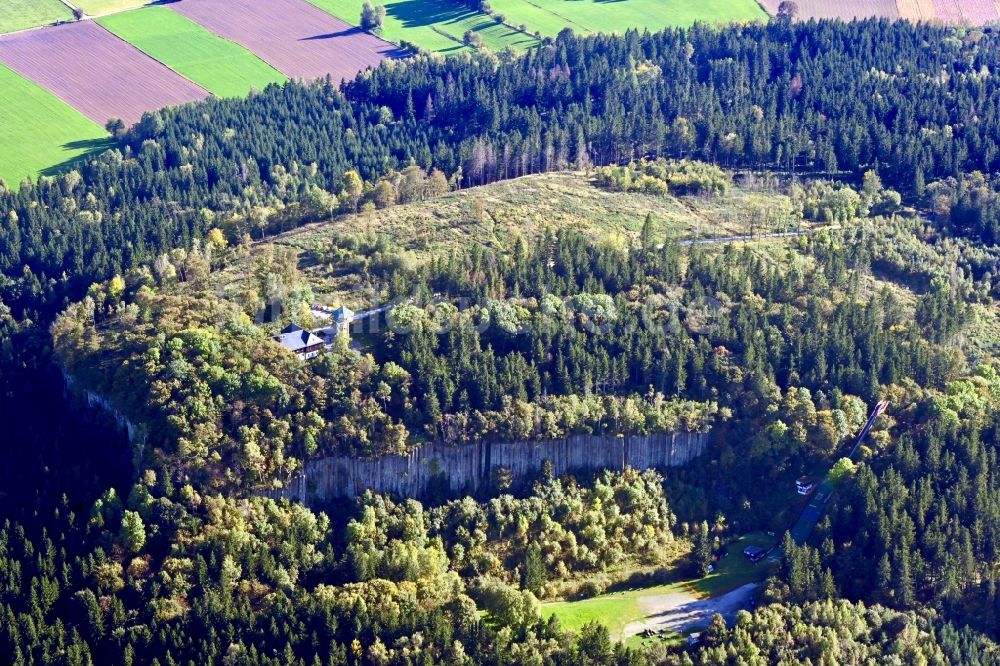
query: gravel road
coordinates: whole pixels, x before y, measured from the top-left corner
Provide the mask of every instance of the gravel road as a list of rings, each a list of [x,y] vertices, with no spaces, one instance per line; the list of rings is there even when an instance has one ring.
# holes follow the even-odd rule
[[[715,613],[721,613],[728,622],[732,621],[739,610],[749,607],[753,598],[755,590],[759,587],[759,583],[748,583],[728,593],[708,599],[699,599],[693,594],[686,592],[644,596],[638,599],[639,606],[645,615],[644,619],[631,622],[624,628],[623,637],[627,638],[647,631],[654,632],[667,631],[682,633],[685,628],[707,625]]]

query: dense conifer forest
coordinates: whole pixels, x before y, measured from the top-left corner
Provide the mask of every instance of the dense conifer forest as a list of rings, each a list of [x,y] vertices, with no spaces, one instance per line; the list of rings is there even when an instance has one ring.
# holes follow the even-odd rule
[[[390,62],[337,90],[330,82],[273,86],[242,100],[217,100],[149,114],[109,151],[61,174],[0,189],[0,412],[6,444],[0,470],[0,662],[83,664],[599,664],[832,662],[997,663],[1000,620],[997,449],[997,189],[1000,89],[991,71],[1000,54],[996,33],[884,21],[773,23],[580,38],[566,32],[521,56],[504,53]],[[350,232],[359,215],[515,177],[571,167],[609,191],[711,202],[734,186],[734,173],[772,174],[801,235],[775,243],[702,245],[667,236],[650,215],[635,238],[599,238],[571,229],[547,229],[535,239],[514,238],[500,249],[472,242],[419,261],[382,239]],[[804,545],[786,537],[757,609],[707,626],[699,646],[620,643],[596,623],[571,634],[539,613],[539,599],[587,589],[587,576],[706,567],[728,538],[754,528],[784,533],[790,518],[776,489],[840,457],[879,398],[893,405],[844,473],[829,511]],[[712,450],[685,468],[510,480],[500,473],[480,496],[409,500],[371,494],[316,508],[262,497],[261,488],[279,488],[310,456],[399,454],[424,443],[547,438],[572,432],[643,433],[712,429]],[[334,216],[345,230],[305,259],[359,276],[396,304],[397,325],[355,347],[342,343],[304,365],[269,339],[310,301],[310,285],[275,235]],[[63,370],[148,432],[145,447],[129,441],[107,413],[68,402]],[[244,274],[237,296],[219,285],[234,266]],[[285,309],[268,312],[267,294],[277,280]]]
[[[56,300],[176,247],[188,246],[223,218],[236,217],[244,232],[258,237],[276,227],[327,215],[343,192],[353,206],[361,195],[344,186],[344,173],[353,170],[367,183],[413,162],[426,169],[436,168],[456,185],[469,185],[571,165],[628,161],[636,156],[688,156],[735,166],[860,174],[874,165],[888,186],[923,196],[928,182],[979,170],[990,175],[997,170],[998,88],[987,72],[1000,47],[992,33],[960,35],[950,29],[871,21],[848,24],[754,25],[724,29],[703,27],[645,35],[579,38],[568,34],[520,58],[507,54],[441,59],[425,57],[390,64],[362,76],[339,93],[331,84],[273,86],[245,100],[216,100],[151,114],[129,131],[119,147],[67,174],[4,190],[1,271],[17,284],[5,289],[4,300],[17,314],[39,310],[38,297]],[[988,197],[962,197],[960,214],[972,229],[989,228],[988,214],[977,224],[974,210],[987,205]]]

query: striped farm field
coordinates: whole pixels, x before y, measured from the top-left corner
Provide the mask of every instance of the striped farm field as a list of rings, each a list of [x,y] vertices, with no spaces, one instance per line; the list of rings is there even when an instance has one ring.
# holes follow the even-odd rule
[[[0,126],[0,177],[11,186],[16,186],[24,176],[33,176],[107,146],[110,140],[103,128],[85,117],[55,96],[5,66],[0,65]]]
[[[252,89],[262,89],[271,83],[280,83],[286,79],[282,74],[242,46],[218,36],[183,16],[164,7],[156,6],[115,14],[98,19],[99,23],[110,31],[217,96],[230,97],[246,95]]]
[[[143,112],[208,97],[206,91],[117,37],[93,21],[83,21],[60,26],[0,37],[0,62],[45,88],[102,126],[111,118],[116,117],[130,123],[138,122]]]
[[[531,36],[498,23],[486,14],[472,11],[453,0],[385,0],[386,14],[381,33],[386,40],[398,43],[408,41],[430,51],[449,53],[464,50],[463,37],[467,31],[472,31],[480,36],[487,47],[496,51],[509,46],[519,50],[534,45],[538,42]],[[312,4],[351,24],[358,24],[364,0],[307,0]]]
[[[995,0],[796,0],[798,19],[860,19],[872,17],[895,18],[936,23],[980,26],[1000,22],[1000,8]],[[781,0],[761,0],[768,12],[774,15],[777,11]]]
[[[936,17],[948,22],[957,22],[962,20],[962,12],[957,0],[934,0],[933,3]]]
[[[897,0],[897,7],[900,17],[914,21],[929,21],[935,18],[936,13],[933,0]]]
[[[974,25],[996,22],[1000,19],[997,6],[992,0],[933,0],[936,15],[941,20],[952,23],[966,23]]]
[[[491,8],[505,17],[507,22],[514,25],[524,25],[531,31],[538,31],[545,35],[553,36],[568,26],[578,33],[621,32],[632,28],[656,30],[668,27],[688,26],[698,21],[717,23],[766,20],[767,16],[755,0],[701,0],[694,2],[687,0],[618,0],[614,2],[603,0],[490,0]]]
[[[821,19],[827,18],[831,19],[840,18],[844,20],[872,17],[896,18],[900,16],[896,0],[795,0],[798,7],[798,17],[802,19],[812,18]],[[769,13],[775,15],[782,0],[762,0]]]
[[[255,0],[184,0],[167,6],[218,35],[242,45],[287,76],[309,80],[331,75],[334,81],[354,78],[358,72],[377,65],[385,58],[405,55],[400,49],[338,19],[303,0],[269,0],[262,2]]]
[[[7,33],[45,25],[64,20],[70,20],[74,18],[70,8],[59,0],[0,0],[0,33]]]

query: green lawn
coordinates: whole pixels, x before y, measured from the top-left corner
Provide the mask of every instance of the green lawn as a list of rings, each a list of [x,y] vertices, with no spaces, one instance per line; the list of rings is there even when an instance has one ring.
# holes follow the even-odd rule
[[[91,16],[98,16],[140,7],[149,3],[152,0],[71,0],[73,4],[81,9],[87,14]]]
[[[761,532],[746,535],[725,547],[726,554],[716,565],[716,570],[700,580],[690,581],[690,587],[703,597],[711,597],[731,591],[747,583],[763,579],[770,571],[770,566],[766,560],[755,563],[749,561],[742,553],[747,546],[758,546],[766,549],[775,545],[775,539]]]
[[[584,626],[592,622],[602,623],[607,627],[612,637],[618,637],[627,624],[641,615],[636,596],[630,592],[617,593],[576,601],[547,603],[542,606],[542,613],[545,618],[555,615],[558,619],[562,628],[568,631],[577,632]]]
[[[0,127],[0,175],[11,187],[16,187],[24,176],[34,176],[86,154],[105,148],[111,140],[102,128],[50,93],[1,64],[0,66]]]
[[[579,33],[602,32],[620,32],[630,28],[647,28],[652,31],[675,26],[688,26],[697,21],[717,22],[762,20],[768,16],[754,0],[702,0],[698,2],[687,0],[619,0],[612,2],[601,0],[490,0],[491,8],[505,16],[507,22],[513,25],[526,25],[531,32],[538,31],[545,35],[553,36],[567,26]]]
[[[159,61],[218,96],[223,97],[245,96],[252,88],[262,89],[270,83],[280,83],[286,79],[282,74],[242,46],[213,34],[194,22],[164,7],[150,7],[116,14],[97,20],[101,25]]]
[[[74,18],[70,9],[59,0],[0,0],[0,33],[7,33],[53,23],[58,20],[70,20]]]
[[[576,631],[590,622],[596,621],[604,624],[614,638],[620,637],[624,628],[631,622],[643,618],[638,601],[643,597],[676,593],[686,593],[699,598],[713,597],[731,591],[748,583],[762,580],[771,572],[773,565],[767,558],[757,563],[750,562],[742,553],[743,549],[751,545],[768,548],[774,545],[774,539],[763,533],[753,533],[744,536],[726,546],[726,554],[716,565],[716,571],[701,579],[687,580],[650,587],[613,592],[588,599],[543,604],[542,612],[545,619],[555,614],[564,630]]]
[[[470,30],[476,32],[490,49],[499,50],[509,46],[518,49],[527,48],[537,43],[534,38],[500,24],[484,14],[472,11],[451,0],[385,0],[386,15],[381,34],[384,39],[397,43],[405,40],[430,51],[450,53],[466,49],[462,44],[464,34]],[[364,0],[307,0],[313,5],[353,25],[358,25]]]

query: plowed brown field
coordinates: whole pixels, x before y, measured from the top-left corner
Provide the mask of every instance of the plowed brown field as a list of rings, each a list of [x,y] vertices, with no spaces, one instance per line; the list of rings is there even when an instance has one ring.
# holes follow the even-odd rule
[[[313,79],[330,74],[335,81],[353,78],[359,71],[378,64],[387,57],[400,57],[405,53],[393,45],[358,29],[301,0],[185,0],[167,6],[200,24],[212,32],[243,45],[289,77]]]
[[[1000,18],[995,3],[991,0],[932,0],[936,13],[935,19],[949,23],[966,23],[976,25],[995,22]]]
[[[899,17],[899,11],[895,0],[794,0],[798,6],[798,19],[818,18],[840,18],[847,20],[854,18],[877,17],[895,18]],[[765,7],[770,14],[775,15],[782,0],[762,0]]]
[[[0,61],[53,93],[102,126],[109,118],[118,117],[129,123],[137,122],[144,111],[185,103],[207,97],[206,91],[110,33],[93,21],[82,21],[76,23],[0,37]]]
[[[1000,22],[1000,11],[996,0],[794,0],[798,6],[798,18],[802,20],[813,18],[840,18],[846,20],[856,18],[879,17],[894,18],[899,17],[912,20],[952,24],[982,25]],[[771,15],[775,15],[782,0],[761,0]]]
[[[898,0],[897,4],[899,11],[901,17],[907,19],[914,21],[930,21],[934,19],[936,15],[936,11],[934,7],[934,0]]]

